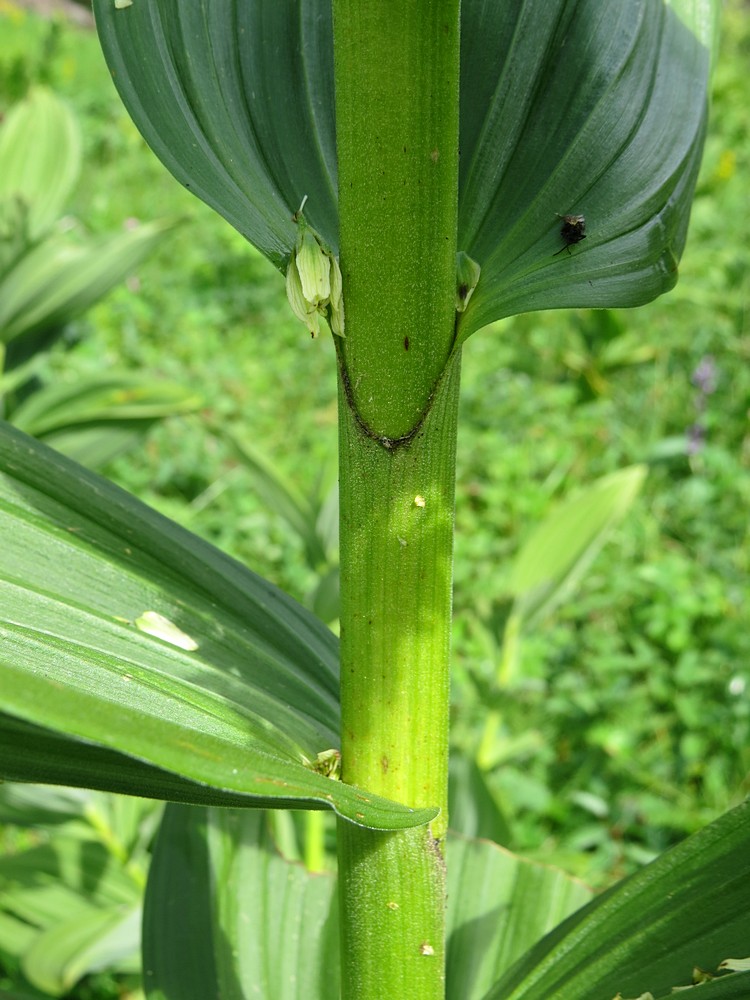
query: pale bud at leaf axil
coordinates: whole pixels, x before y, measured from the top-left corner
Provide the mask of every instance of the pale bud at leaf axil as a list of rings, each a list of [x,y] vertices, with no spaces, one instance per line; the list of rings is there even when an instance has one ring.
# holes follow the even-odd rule
[[[459,251],[456,256],[456,309],[459,313],[465,311],[471,297],[478,283],[481,271],[480,265],[473,260],[463,251]]]
[[[344,337],[343,282],[338,260],[307,224],[303,217],[301,208],[293,217],[299,226],[299,236],[287,268],[286,283],[287,296],[294,314],[303,321],[314,338],[319,334],[320,316],[328,319],[332,332],[338,336]]]
[[[330,275],[331,271],[331,258],[323,249],[310,229],[305,228],[302,234],[301,244],[296,253],[296,262],[300,277],[304,297],[310,304],[316,306],[325,304],[329,301],[331,292]]]

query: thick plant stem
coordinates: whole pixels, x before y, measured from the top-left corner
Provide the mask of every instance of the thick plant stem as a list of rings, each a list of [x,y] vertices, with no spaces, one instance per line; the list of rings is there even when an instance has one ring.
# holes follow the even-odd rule
[[[344,779],[410,805],[437,805],[442,811],[429,827],[400,833],[380,834],[339,822],[339,858],[344,996],[358,999],[391,996],[436,1000],[443,996],[445,879],[443,845],[447,816],[449,654],[456,414],[459,382],[459,358],[453,360],[423,425],[410,443],[392,451],[366,436],[344,399],[341,408],[342,634],[342,755]]]
[[[383,997],[438,1000],[443,997],[445,884],[443,842],[447,821],[448,695],[456,422],[460,359],[453,353],[458,155],[459,0],[383,0],[365,5],[359,0],[334,0],[340,241],[347,337],[339,342],[342,778],[363,788],[413,806],[437,806],[441,811],[430,827],[389,835],[339,823],[339,870],[342,937],[342,987],[344,1000],[379,1000]]]

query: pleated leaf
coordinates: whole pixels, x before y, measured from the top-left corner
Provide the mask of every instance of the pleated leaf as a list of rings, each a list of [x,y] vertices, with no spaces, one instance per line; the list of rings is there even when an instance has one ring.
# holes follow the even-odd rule
[[[311,0],[212,3],[208,0],[138,0],[126,8],[116,9],[113,0],[104,0],[95,6],[98,31],[113,77],[131,115],[153,149],[180,182],[217,210],[278,267],[284,267],[297,237],[297,228],[291,217],[307,195],[306,218],[333,247],[337,242],[336,178],[331,15],[331,3]]]
[[[461,191],[459,209],[459,246],[482,266],[480,281],[461,320],[463,336],[497,318],[528,310],[575,306],[631,306],[645,302],[674,286],[684,242],[706,124],[709,49],[663,0],[528,0],[507,5],[470,0],[464,7],[461,64]],[[585,217],[585,239],[567,248],[560,231],[565,215]],[[679,5],[687,16],[708,15],[714,5],[709,0]]]
[[[355,822],[387,829],[418,825],[436,813],[390,804],[315,772],[317,754],[338,746],[337,640],[319,621],[272,585],[113,486],[6,425],[0,426],[0,707],[0,777],[66,782],[160,798],[171,782],[180,800],[236,803],[244,797],[247,805],[331,807]]]
[[[461,338],[493,320],[521,311],[569,306],[625,306],[645,302],[671,287],[676,280],[705,129],[714,0],[584,0],[515,0],[511,4],[466,0],[462,3],[461,110],[458,246],[481,266],[481,276],[458,329]],[[105,54],[124,102],[148,142],[177,178],[226,218],[280,268],[285,267],[297,235],[291,216],[306,195],[307,218],[335,250],[337,244],[336,171],[330,0],[250,0],[217,4],[206,0],[138,0],[118,10],[112,0],[94,0],[97,24]],[[565,249],[561,216],[584,215],[585,239]]]
[[[0,860],[0,948],[18,961],[27,979],[39,989],[54,996],[66,994],[75,982],[88,972],[131,964],[139,951],[142,884],[138,876],[139,860],[131,856],[127,859],[110,850],[84,822],[79,801],[77,813],[80,822],[54,832],[48,842],[6,854]],[[69,808],[67,815],[48,808],[46,817],[37,816],[34,822],[66,822],[76,814],[75,808]],[[34,802],[49,803],[49,790],[37,786]],[[102,815],[102,829],[111,834]]]
[[[595,900],[552,932],[494,984],[484,1000],[609,1000],[619,994],[624,998],[637,998],[647,991],[655,997],[667,996],[673,986],[690,986],[694,967],[714,971],[725,959],[746,957],[750,938],[750,801],[744,803]],[[716,994],[702,985],[696,996],[746,998],[749,976],[743,973],[716,984]]]
[[[144,978],[151,1000],[202,1000],[207,996],[250,996],[265,1000],[326,1000],[338,996],[339,974],[337,900],[333,875],[310,874],[298,864],[282,860],[267,835],[262,815],[231,810],[186,809],[169,806],[160,832],[149,878],[144,919]],[[448,846],[448,960],[447,997],[451,1000],[478,1000],[492,980],[541,936],[590,898],[590,891],[560,871],[526,862],[488,843],[451,836]]]
[[[74,382],[57,382],[42,386],[27,397],[8,416],[15,427],[42,440],[67,456],[91,468],[98,468],[118,454],[136,444],[156,421],[172,415],[194,412],[202,405],[201,397],[193,390],[175,383],[128,372],[108,372],[107,374],[79,378]]]
[[[448,845],[448,900],[447,923],[448,939],[446,989],[447,1000],[480,1000],[493,982],[542,937],[591,899],[591,891],[581,882],[554,868],[527,861],[490,842],[452,836]]]
[[[339,995],[338,928],[335,879],[329,875],[311,875],[301,865],[285,862],[269,840],[262,812],[168,807],[161,827],[150,872],[145,904],[143,956],[144,982],[149,1000],[203,1000],[207,997],[256,997],[260,1000],[328,1000]]]
[[[672,986],[690,986],[694,966],[715,970],[724,959],[745,956],[749,932],[750,836],[746,803],[590,903],[591,891],[560,871],[519,858],[489,842],[449,835],[447,850],[448,884],[446,998],[453,1000],[610,1000],[620,993],[623,998],[636,998],[649,989],[657,999],[668,995]],[[331,876],[311,875],[297,865],[282,861],[268,840],[261,817],[256,813],[168,808],[149,878],[144,925],[145,977],[152,1000],[194,1000],[221,995],[256,996],[262,1000],[324,1000],[337,995],[336,899]],[[746,998],[749,973],[741,973],[701,987],[698,997]]]
[[[57,221],[79,177],[81,158],[81,138],[77,122],[69,108],[45,87],[38,87],[23,101],[11,108],[0,128],[0,205],[16,200],[25,208],[26,235],[34,241]]]

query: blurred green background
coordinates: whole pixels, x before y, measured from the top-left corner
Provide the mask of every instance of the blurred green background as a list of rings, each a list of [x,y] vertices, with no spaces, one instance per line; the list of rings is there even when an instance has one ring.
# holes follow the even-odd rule
[[[609,884],[713,819],[750,792],[750,651],[748,509],[750,502],[750,231],[747,212],[750,159],[750,4],[726,0],[714,82],[711,127],[679,283],[674,292],[647,307],[626,311],[572,311],[518,316],[475,334],[465,349],[458,466],[453,699],[457,824],[467,831],[492,834],[512,849],[564,867],[600,887]],[[60,18],[43,20],[11,2],[0,0],[0,115],[41,82],[67,101],[83,129],[83,174],[67,209],[94,236],[166,216],[186,219],[124,283],[66,328],[40,373],[48,384],[73,384],[111,368],[141,373],[200,394],[203,408],[158,422],[132,447],[104,465],[104,474],[307,603],[316,602],[333,565],[329,486],[335,481],[336,389],[331,338],[312,341],[287,307],[283,278],[216,215],[181,189],[148,150],[119,103],[92,29]],[[498,679],[513,557],[554,506],[603,475],[638,462],[649,466],[642,491],[594,561],[552,612],[526,629],[512,669]],[[6,902],[19,888],[19,858],[81,828],[132,877],[128,900],[136,900],[147,864],[148,809],[128,818],[129,837],[123,837],[119,809],[95,797],[14,797],[6,790],[0,810],[0,900],[0,990],[19,997],[62,995],[63,988],[28,984],[3,933],[37,919]],[[70,996],[103,998],[137,990],[137,971],[111,960],[122,976],[105,971],[83,979]],[[325,538],[318,550],[280,514],[277,489],[286,489]],[[484,816],[468,818],[459,802],[460,785],[477,781]],[[484,737],[481,774],[470,769]],[[485,719],[490,708],[495,722],[488,748]]]

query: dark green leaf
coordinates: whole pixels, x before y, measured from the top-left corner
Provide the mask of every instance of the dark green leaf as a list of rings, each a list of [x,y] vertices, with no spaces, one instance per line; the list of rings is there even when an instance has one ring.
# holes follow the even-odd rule
[[[671,8],[661,0],[521,0],[500,4],[466,0],[462,4],[461,113],[458,246],[482,267],[481,277],[459,327],[462,338],[492,320],[525,310],[569,306],[619,306],[641,304],[674,285],[705,131],[713,0],[677,0]],[[124,102],[149,143],[178,179],[220,212],[279,267],[284,268],[297,236],[291,215],[306,194],[308,219],[335,250],[337,242],[335,136],[330,5],[326,0],[249,0],[243,4],[137,0],[125,9],[115,9],[113,0],[94,0],[97,23],[105,53]],[[585,215],[586,238],[565,251],[559,215]]]
[[[227,3],[138,0],[125,9],[115,9],[113,0],[102,0],[95,5],[98,31],[116,84],[130,113],[153,149],[179,181],[219,212],[279,267],[284,266],[298,235],[291,217],[306,195],[305,217],[333,247],[337,244],[336,177],[332,59],[331,6],[319,0]]]
[[[486,1000],[607,1000],[619,993],[624,997],[638,997],[647,990],[659,998],[674,986],[690,984],[694,966],[713,971],[724,959],[746,956],[750,937],[750,802],[744,803],[598,898],[562,924],[522,958],[486,995]],[[730,993],[720,995],[741,997],[747,993]]]
[[[706,123],[709,51],[662,0],[547,0],[500,5],[468,0],[463,4],[461,136],[461,179],[459,246],[482,266],[481,278],[462,320],[462,336],[497,318],[528,310],[573,306],[627,306],[642,303],[669,289],[676,280]],[[562,215],[584,215],[587,237],[567,250],[561,237]],[[692,4],[698,17],[711,11],[711,0]]]

